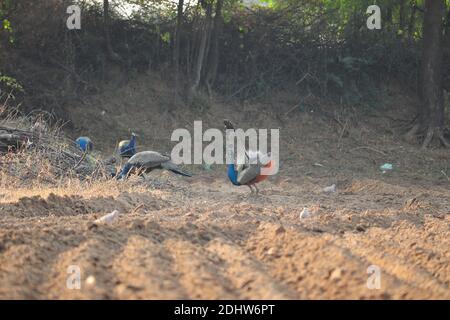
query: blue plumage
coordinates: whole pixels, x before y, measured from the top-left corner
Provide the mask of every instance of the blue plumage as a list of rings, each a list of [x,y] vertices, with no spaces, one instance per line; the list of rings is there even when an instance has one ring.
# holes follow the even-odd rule
[[[133,164],[129,163],[126,163],[124,167],[122,169],[117,177],[117,179],[122,179],[126,178],[128,174],[133,167]]]
[[[84,152],[89,152],[93,150],[93,144],[90,138],[86,137],[80,137],[76,139],[76,143],[79,149]]]
[[[272,162],[268,156],[269,155],[263,155],[258,151],[245,151],[246,159],[246,164],[238,165],[236,168],[234,164],[227,164],[227,174],[229,179],[233,185],[238,186],[247,185],[250,189],[252,193],[254,192],[253,187],[256,191],[258,195],[259,190],[256,184],[266,179],[267,175],[262,175],[262,168],[267,167],[272,165]],[[227,142],[229,137],[228,134],[235,130],[234,126],[230,120],[225,119],[224,121],[227,137]],[[233,159],[234,159],[234,145],[231,145],[229,149],[230,154],[226,155]],[[251,163],[256,159],[256,163]],[[261,160],[262,157],[264,161]]]
[[[229,179],[232,183],[232,184],[236,186],[240,186],[240,185],[237,180],[237,172],[235,169],[235,168],[234,164],[228,164],[227,167],[227,174]]]
[[[122,141],[119,144],[119,152],[120,156],[125,157],[131,157],[136,154],[136,134],[132,133],[131,139]]]

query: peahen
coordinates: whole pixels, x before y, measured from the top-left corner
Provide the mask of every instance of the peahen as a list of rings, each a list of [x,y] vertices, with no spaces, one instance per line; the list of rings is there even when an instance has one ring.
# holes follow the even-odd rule
[[[90,152],[93,150],[94,146],[90,138],[88,137],[84,137],[84,136],[76,139],[76,144],[81,151],[86,152]]]
[[[169,157],[163,155],[157,152],[153,151],[143,151],[137,153],[130,158],[123,167],[117,177],[119,179],[127,178],[129,174],[132,169],[136,169],[142,172],[149,172],[155,169],[165,169],[170,171],[184,176],[190,177],[193,176],[189,173],[184,171],[172,162]]]
[[[227,164],[227,174],[229,179],[233,185],[238,186],[247,185],[253,194],[254,192],[252,185],[255,189],[257,195],[259,191],[256,184],[268,178],[268,175],[262,174],[262,168],[271,169],[275,164],[275,160],[271,159],[269,154],[262,154],[258,151],[249,150],[246,154],[246,163],[237,165],[231,164]],[[224,120],[225,129],[230,130],[234,130],[233,124],[228,120]],[[234,158],[234,148],[229,149],[233,153],[231,158]]]
[[[133,132],[130,140],[124,140],[119,143],[118,147],[119,155],[124,158],[129,158],[136,154],[136,134],[134,133]]]

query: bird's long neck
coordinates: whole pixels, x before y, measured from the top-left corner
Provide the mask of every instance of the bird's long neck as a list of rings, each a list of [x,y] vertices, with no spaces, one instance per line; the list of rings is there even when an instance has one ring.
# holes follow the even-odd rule
[[[237,186],[240,185],[237,180],[237,170],[236,172],[234,164],[228,164],[227,167],[227,174],[229,179],[232,183],[232,184]]]
[[[132,164],[128,163],[126,163],[124,167],[122,169],[120,173],[117,177],[117,179],[122,179],[126,177],[133,166]]]
[[[130,140],[129,146],[130,148],[134,148],[135,146],[136,138],[137,137],[133,134]]]
[[[234,142],[231,138],[231,130],[226,130],[226,137],[227,149],[226,147],[227,154],[226,158],[227,164],[227,174],[229,179],[232,183],[234,185],[240,185],[237,181],[237,171],[235,170],[234,161]]]

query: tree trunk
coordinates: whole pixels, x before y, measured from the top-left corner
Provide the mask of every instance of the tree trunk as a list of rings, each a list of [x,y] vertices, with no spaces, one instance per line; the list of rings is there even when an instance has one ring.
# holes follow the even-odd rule
[[[393,4],[391,3],[389,3],[387,7],[386,14],[386,20],[385,25],[388,25],[390,27],[392,26],[393,16]]]
[[[422,148],[426,148],[434,138],[438,138],[444,146],[449,146],[443,135],[444,129],[444,111],[443,88],[443,74],[442,70],[443,50],[442,46],[443,38],[443,23],[445,4],[445,0],[425,0],[425,11],[423,25],[423,45],[421,73],[421,101],[422,107],[420,112],[419,123],[415,125],[409,134],[414,134],[422,132],[426,135],[422,144]]]
[[[188,94],[188,99],[189,103],[192,102],[192,98],[197,92],[201,79],[202,69],[204,64],[205,56],[207,41],[210,30],[212,10],[212,2],[207,0],[206,7],[206,16],[204,24],[201,29],[201,33],[200,42],[195,65],[194,70],[194,77],[193,82]]]
[[[104,0],[103,3],[104,26],[105,40],[106,44],[106,48],[109,56],[113,61],[118,62],[122,61],[121,57],[116,53],[114,51],[112,47],[110,33],[110,25],[109,4],[109,0]]]
[[[446,28],[445,34],[447,34],[447,38],[450,33],[450,8],[447,12],[445,24],[445,30]]]
[[[219,39],[221,35],[222,31],[223,23],[222,10],[223,4],[223,0],[217,0],[216,6],[216,10],[213,24],[213,29],[211,39],[212,41],[211,45],[211,49],[208,61],[208,68],[205,81],[208,91],[210,97],[212,93],[212,86],[214,83],[217,73],[218,66],[219,60]]]
[[[415,31],[415,24],[416,6],[416,2],[417,1],[413,0],[411,2],[411,13],[409,18],[408,29],[408,35],[409,39],[412,39]]]
[[[177,13],[177,21],[175,35],[175,40],[173,57],[173,61],[175,77],[175,94],[176,98],[178,96],[179,76],[180,52],[181,32],[182,29],[183,15],[184,0],[179,0],[178,2]]]
[[[399,7],[399,30],[401,30],[403,35],[405,23],[405,0],[400,0]]]

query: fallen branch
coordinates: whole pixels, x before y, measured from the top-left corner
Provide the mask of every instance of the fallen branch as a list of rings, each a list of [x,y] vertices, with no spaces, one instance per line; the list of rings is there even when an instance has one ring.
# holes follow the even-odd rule
[[[73,168],[74,171],[82,162],[83,162],[86,157],[87,153],[87,149],[86,151],[84,151],[80,159]]]

